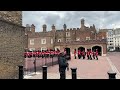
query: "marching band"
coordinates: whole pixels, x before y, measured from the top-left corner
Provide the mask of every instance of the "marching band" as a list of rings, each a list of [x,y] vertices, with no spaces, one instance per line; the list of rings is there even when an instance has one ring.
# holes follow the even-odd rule
[[[40,51],[41,50],[35,51],[25,51],[24,53],[24,57],[27,58],[28,57],[29,58],[34,57],[38,57],[38,58],[42,57],[42,58],[46,57],[50,57],[51,58],[56,57],[60,54],[60,50],[59,49],[55,50],[49,49],[51,50],[46,49],[48,50],[44,50]],[[94,50],[88,49],[86,53],[84,50],[78,50],[78,53],[75,48],[74,53],[74,58],[76,59],[78,55],[78,59],[81,59],[82,57],[83,61],[86,57],[87,55],[87,59],[90,60],[94,59],[98,60],[98,50],[96,49]],[[64,48],[64,53],[66,56],[66,51]]]
[[[55,57],[57,57],[59,55],[60,51],[61,50],[55,50],[57,51],[53,50],[41,50],[43,51],[37,50],[39,51],[28,51],[26,52],[25,50],[24,55],[25,59],[27,56],[28,58],[35,57],[39,57],[37,58],[43,57],[41,58],[48,57],[52,57],[50,58]]]
[[[79,60],[80,59],[83,58],[83,61],[87,55],[87,59],[90,60],[94,59],[98,60],[98,50],[97,49],[95,50],[88,49],[86,53],[84,50],[78,50],[78,53],[75,48],[74,52],[74,56],[75,60],[77,55]]]

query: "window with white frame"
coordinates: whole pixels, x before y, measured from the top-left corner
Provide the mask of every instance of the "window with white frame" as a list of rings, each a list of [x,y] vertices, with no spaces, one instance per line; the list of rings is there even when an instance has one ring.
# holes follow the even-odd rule
[[[41,44],[46,44],[46,39],[41,39]]]
[[[80,38],[76,38],[76,41],[80,41]]]
[[[51,39],[51,44],[53,44],[53,39]]]
[[[58,42],[61,42],[61,39],[58,39]]]
[[[90,40],[90,37],[86,37],[86,40]]]
[[[70,37],[70,32],[66,32],[66,37]]]
[[[30,39],[30,45],[34,45],[34,39]]]

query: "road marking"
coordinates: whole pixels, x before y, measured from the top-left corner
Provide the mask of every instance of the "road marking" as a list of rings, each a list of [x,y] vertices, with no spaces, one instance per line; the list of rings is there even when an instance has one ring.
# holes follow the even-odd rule
[[[109,64],[112,70],[116,72],[117,74],[116,75],[116,79],[120,79],[120,72],[118,70],[109,58],[110,57],[106,57],[108,62],[109,62]]]

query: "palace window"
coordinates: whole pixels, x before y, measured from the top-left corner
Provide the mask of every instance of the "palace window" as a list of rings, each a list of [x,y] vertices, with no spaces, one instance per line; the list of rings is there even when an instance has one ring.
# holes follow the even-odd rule
[[[53,44],[53,39],[51,39],[51,44]]]
[[[70,37],[70,32],[66,32],[66,37]]]
[[[46,44],[46,39],[41,39],[41,44]]]
[[[58,39],[58,42],[61,42],[61,39]]]
[[[86,40],[90,40],[90,37],[86,37]]]
[[[30,39],[30,45],[34,45],[34,39]]]

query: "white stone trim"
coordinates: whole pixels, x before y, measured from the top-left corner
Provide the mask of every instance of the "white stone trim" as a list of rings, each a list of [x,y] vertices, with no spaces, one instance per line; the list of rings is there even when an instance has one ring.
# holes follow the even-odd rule
[[[106,54],[101,55],[104,56],[106,56]]]
[[[47,48],[45,47],[41,47],[41,52],[43,50],[47,50]]]
[[[57,47],[60,51],[60,46],[55,46],[55,50],[57,50]]]
[[[41,39],[41,44],[46,44],[46,39],[44,38],[45,39]],[[43,43],[43,41],[44,41],[44,42]]]
[[[34,45],[34,39],[30,39],[30,45]]]
[[[58,42],[61,42],[61,39],[58,39]]]
[[[29,48],[30,52],[31,51],[35,50],[35,48]]]
[[[53,44],[53,39],[51,37],[51,44]]]

